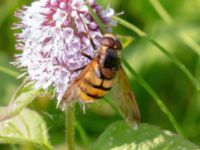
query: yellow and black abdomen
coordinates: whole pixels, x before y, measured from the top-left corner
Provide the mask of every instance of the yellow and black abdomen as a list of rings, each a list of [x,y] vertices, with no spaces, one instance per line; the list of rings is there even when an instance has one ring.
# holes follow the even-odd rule
[[[116,73],[119,67],[119,61],[118,57],[114,52],[114,50],[110,49],[108,49],[105,56],[102,56],[99,60],[95,62],[94,69],[93,67],[92,71],[87,72],[85,76],[83,81],[79,83],[79,93],[78,95],[80,99],[86,102],[91,102],[97,99],[104,97],[106,94],[112,87]]]
[[[98,64],[96,64],[96,68],[93,69],[93,71],[87,73],[85,76],[83,81],[79,83],[79,94],[78,94],[80,99],[86,102],[92,102],[97,99],[99,99],[105,96],[106,94],[111,88],[113,84],[113,78],[107,79],[101,76],[101,70]]]

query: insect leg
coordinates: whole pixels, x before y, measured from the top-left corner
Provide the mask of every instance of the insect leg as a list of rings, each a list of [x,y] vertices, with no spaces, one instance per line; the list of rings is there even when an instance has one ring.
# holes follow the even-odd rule
[[[93,60],[93,58],[89,55],[85,53],[83,52],[85,51],[81,51],[81,55],[89,59],[89,60]]]
[[[82,67],[70,70],[69,71],[73,73],[73,72],[77,72],[81,70],[86,69],[84,68],[88,65],[86,65],[82,66]]]
[[[86,68],[87,65],[85,65],[79,68],[73,69],[71,70],[69,69],[70,72],[77,72]],[[89,59],[89,60],[93,60],[93,58],[89,55],[85,53],[83,52],[85,51],[81,51],[80,54],[85,57]]]
[[[83,25],[85,30],[88,35],[88,37],[90,40],[92,46],[94,50],[97,50],[97,48],[95,44],[94,45],[94,41],[93,41],[91,36],[90,35],[88,27],[87,28],[86,24],[81,17],[79,13],[78,16],[80,19]]]

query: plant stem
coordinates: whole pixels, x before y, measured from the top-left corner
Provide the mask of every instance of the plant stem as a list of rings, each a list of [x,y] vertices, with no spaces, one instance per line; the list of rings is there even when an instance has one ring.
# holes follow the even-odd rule
[[[89,145],[90,144],[90,140],[87,134],[81,125],[80,122],[76,121],[76,128],[77,132],[79,132],[81,138],[84,144],[85,145]]]
[[[144,32],[134,25],[133,25],[130,23],[118,17],[115,16],[112,18],[120,24],[128,28],[134,32],[141,37],[145,39],[156,47],[162,52],[183,72],[191,82],[195,88],[198,93],[200,93],[200,85],[196,78],[192,75],[192,74],[185,66],[182,62],[173,55],[165,48],[160,44],[152,38],[150,37]]]
[[[20,75],[19,73],[15,71],[8,68],[6,68],[2,66],[0,66],[0,72],[2,72],[14,77],[16,77]]]
[[[65,112],[66,110],[66,136],[68,148],[68,150],[75,150],[75,136],[74,138],[75,134],[75,105],[74,103],[71,103],[67,104],[67,106]]]
[[[116,16],[111,17],[118,23],[128,28],[134,32],[141,37],[143,37],[147,36],[146,33],[141,30],[137,27],[126,21]]]
[[[126,21],[116,16],[112,16],[114,17],[112,18],[120,24],[128,28],[134,32],[139,36],[145,39],[151,43],[164,53],[165,55],[169,57],[172,62],[180,69],[183,71],[190,80],[198,92],[200,92],[200,87],[199,83],[193,76],[190,72],[176,57],[171,54],[164,48],[158,43],[144,32],[137,27]],[[125,59],[122,58],[122,61],[124,65],[138,81],[144,88],[154,99],[160,108],[168,118],[176,130],[180,135],[184,136],[184,134],[180,127],[179,126],[176,120],[165,104],[162,101],[156,93],[148,84],[145,80],[138,75],[135,70],[132,69]],[[104,34],[105,33],[103,28],[100,27]],[[96,21],[96,16],[94,17],[95,21]]]
[[[164,8],[158,0],[150,0],[150,2],[155,9],[156,11],[164,22],[175,29],[174,32],[177,37],[180,38],[183,42],[184,43],[189,47],[196,53],[200,56],[200,46],[197,42],[192,39],[192,37],[183,31],[180,30],[179,27],[176,26],[175,22],[168,12]]]
[[[89,5],[86,6],[89,8],[89,11],[91,15],[94,19],[98,25],[102,32],[103,33],[105,34],[106,33],[106,29],[103,23],[97,15]]]
[[[174,22],[172,18],[169,14],[162,6],[159,1],[155,0],[150,0],[150,2],[160,16],[164,21],[166,23],[169,25],[175,24],[174,23]]]
[[[106,100],[104,101],[107,102],[119,116],[124,120],[126,120],[126,119],[124,115],[120,109],[110,100],[105,97],[102,99]]]
[[[193,85],[198,93],[200,93],[200,86],[199,82],[186,67],[182,62],[170,53],[161,45],[153,39],[151,38],[146,37],[148,38],[148,42],[149,41],[154,45],[168,57],[181,71],[182,69],[182,73],[183,71],[185,75],[186,75]]]

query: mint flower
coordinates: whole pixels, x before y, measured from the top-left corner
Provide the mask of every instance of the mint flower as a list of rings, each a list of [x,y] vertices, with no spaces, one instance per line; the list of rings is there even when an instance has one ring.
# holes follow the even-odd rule
[[[89,0],[85,1],[81,0],[40,0],[32,3],[31,6],[22,6],[24,7],[15,14],[20,19],[19,23],[14,25],[14,29],[18,29],[20,32],[16,33],[16,40],[17,38],[16,48],[20,51],[16,55],[16,59],[14,63],[17,67],[25,69],[25,73],[29,80],[35,84],[35,88],[42,88],[47,91],[50,86],[54,87],[58,100],[60,101],[63,95],[73,80],[79,75],[81,71],[72,71],[84,66],[90,62],[90,60],[81,54],[83,52],[91,57],[95,57],[97,50],[93,48],[90,38],[93,40],[95,47],[99,48],[99,40],[102,36],[101,30],[89,12],[87,4],[91,7],[104,24],[107,30],[110,31],[115,24],[111,19],[114,14],[113,9],[109,8],[105,10],[93,0]]]

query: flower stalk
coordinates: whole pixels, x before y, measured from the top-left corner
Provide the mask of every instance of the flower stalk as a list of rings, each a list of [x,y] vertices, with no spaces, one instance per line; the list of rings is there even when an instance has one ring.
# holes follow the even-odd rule
[[[68,150],[75,150],[75,103],[71,103],[67,105],[65,110],[66,114],[66,138],[67,142]]]
[[[59,106],[63,98],[63,96],[73,82],[80,74],[83,68],[89,64],[91,60],[90,60],[82,54],[85,54],[93,58],[97,55],[97,49],[101,46],[99,42],[104,33],[102,33],[101,28],[103,28],[103,32],[112,32],[112,27],[117,24],[110,18],[114,15],[114,10],[110,7],[104,10],[103,10],[102,6],[98,5],[95,0],[38,0],[33,2],[30,6],[23,6],[21,10],[17,11],[14,15],[20,20],[12,26],[16,31],[15,35],[16,39],[16,49],[21,52],[15,55],[15,61],[12,63],[18,68],[22,68],[25,72],[21,75],[27,76],[31,83],[34,83],[34,89],[41,89],[47,91],[53,88]],[[66,137],[69,150],[74,150],[75,148],[74,136],[75,132],[75,118],[74,113],[75,109],[74,103],[68,102],[66,109]],[[94,14],[97,16],[95,20]],[[91,38],[93,42],[91,45]],[[91,11],[95,13],[90,13]]]

